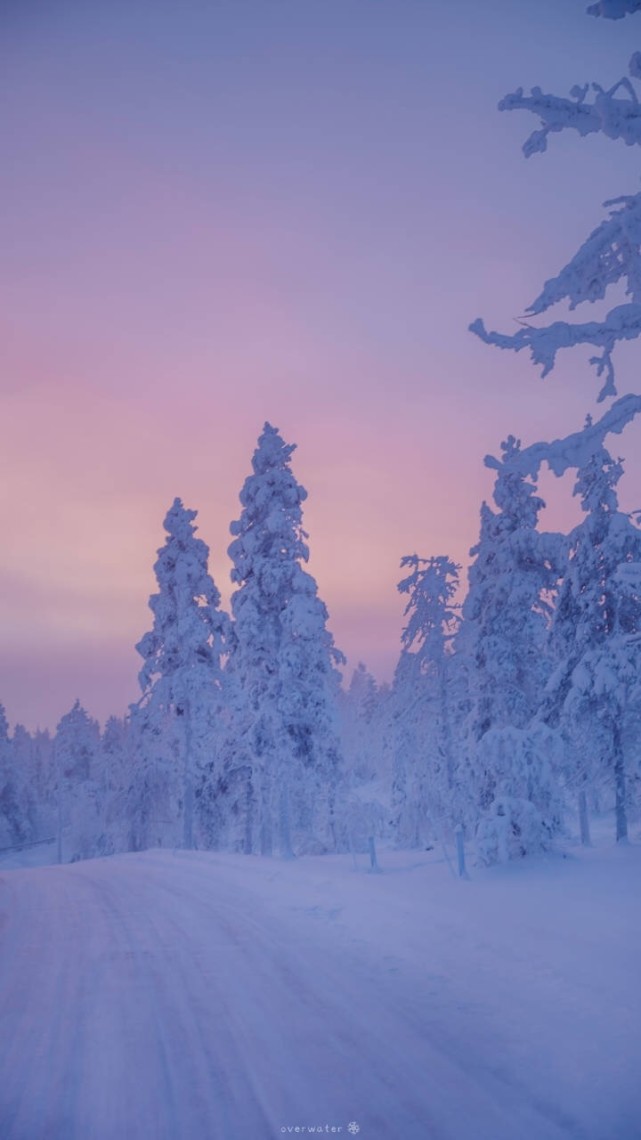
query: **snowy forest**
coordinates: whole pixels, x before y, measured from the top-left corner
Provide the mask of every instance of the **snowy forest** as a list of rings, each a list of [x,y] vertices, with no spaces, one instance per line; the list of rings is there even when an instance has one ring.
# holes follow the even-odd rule
[[[6,638],[0,669],[0,1128],[2,1140],[258,1140],[310,1133],[377,1140],[639,1140],[641,992],[641,486],[638,346],[641,335],[641,191],[626,185],[623,161],[641,148],[641,49],[619,62],[623,28],[641,32],[641,0],[577,0],[578,31],[570,5],[312,1],[108,5],[72,0],[32,15],[7,7],[9,139],[9,347],[17,362],[7,399],[5,560],[0,581]],[[567,62],[609,72],[556,95]],[[547,87],[506,89],[542,66]]]
[[[546,441],[525,438],[528,425],[514,424],[514,433],[483,460],[494,476],[493,502],[481,504],[478,536],[472,535],[468,574],[444,552],[429,550],[429,536],[416,534],[418,553],[402,555],[399,589],[406,603],[399,658],[392,685],[380,685],[361,663],[345,684],[343,656],[329,629],[327,610],[305,565],[309,554],[303,516],[306,492],[292,469],[293,445],[265,423],[242,491],[229,552],[235,589],[228,615],[208,568],[209,547],[196,533],[196,511],[176,498],[164,519],[166,538],[154,566],[158,589],[148,602],[153,620],[137,645],[141,697],[125,714],[111,716],[103,729],[77,701],[51,734],[10,727],[0,713],[0,847],[4,850],[55,839],[60,863],[158,846],[283,855],[363,850],[371,836],[404,849],[451,843],[461,827],[478,863],[491,864],[542,852],[576,832],[589,845],[591,817],[612,813],[615,840],[624,843],[641,810],[641,530],[638,517],[618,509],[618,490],[625,471],[617,437],[641,410],[641,396],[617,397],[614,356],[618,343],[641,334],[641,192],[605,202],[607,214],[566,266],[546,282],[515,335],[488,332],[480,318],[469,327],[489,344],[518,352],[526,348],[545,376],[553,370],[557,352],[591,346],[603,412],[564,438]],[[569,98],[519,90],[505,97],[499,108],[532,112],[542,123],[523,145],[526,157],[545,151],[555,131],[601,132],[612,142],[641,146],[641,111],[635,81],[641,80],[641,52],[633,53],[626,76],[607,91],[597,83],[572,90]],[[568,533],[548,533],[538,526],[543,503],[536,485],[542,468],[561,476],[571,471],[582,520]],[[598,320],[537,322],[556,306],[591,306],[612,294],[619,302]],[[617,19],[640,8],[629,0],[592,5],[590,14]]]
[[[196,534],[195,513],[176,499],[163,522],[167,538],[154,566],[159,591],[149,601],[153,622],[136,647],[142,659],[139,700],[124,718],[111,717],[102,731],[79,702],[62,718],[53,737],[1,723],[3,848],[56,837],[60,862],[162,846],[292,855],[363,849],[371,835],[408,849],[449,842],[460,825],[484,864],[543,852],[580,822],[581,839],[588,844],[590,815],[615,811],[617,841],[624,841],[641,808],[639,648],[641,644],[641,527],[618,509],[617,490],[624,464],[605,445],[641,408],[641,397],[617,399],[603,416],[565,439],[526,445],[511,436],[485,463],[496,473],[493,505],[483,504],[465,593],[461,601],[460,567],[444,554],[403,556],[399,590],[406,599],[402,646],[392,686],[379,686],[362,663],[353,673],[347,689],[341,686],[342,655],[334,642],[315,580],[303,567],[309,555],[302,506],[307,494],[292,472],[292,446],[266,423],[253,457],[229,551],[235,591],[229,616],[208,570],[208,547]],[[568,534],[545,533],[536,527],[542,502],[535,481],[544,462],[559,476],[571,468],[584,519]]]

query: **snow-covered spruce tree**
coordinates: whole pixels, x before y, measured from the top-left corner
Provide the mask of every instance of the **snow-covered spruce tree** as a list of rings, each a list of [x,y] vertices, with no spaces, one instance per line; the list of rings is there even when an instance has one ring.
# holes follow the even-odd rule
[[[9,726],[4,707],[0,703],[0,849],[8,848],[20,839],[20,826],[12,770],[12,759],[9,735]]]
[[[464,622],[458,644],[472,643],[478,684],[474,695],[475,735],[479,737],[492,726],[512,725],[522,727],[529,723],[540,701],[541,684],[545,677],[545,643],[552,608],[549,597],[555,588],[563,565],[563,543],[560,535],[542,533],[537,530],[538,514],[545,504],[537,494],[537,485],[522,473],[519,463],[521,443],[511,436],[501,446],[502,458],[486,457],[485,464],[496,472],[493,499],[499,510],[495,511],[486,504],[482,505],[479,543],[469,552],[474,559],[469,572],[469,589],[463,608]]]
[[[132,790],[132,779],[133,775],[131,749],[133,737],[131,726],[126,720],[112,716],[107,719],[100,743],[102,794],[104,804],[105,853],[116,853],[126,851],[130,849]]]
[[[390,818],[390,781],[387,767],[386,738],[388,693],[386,688],[379,686],[364,664],[360,662],[353,672],[348,690],[339,690],[338,703],[341,750],[344,763],[344,791],[341,797],[341,820],[343,832],[352,851],[367,851],[369,837],[387,839],[392,833]]]
[[[100,733],[98,724],[76,700],[72,708],[59,722],[53,744],[53,751],[56,775],[58,856],[58,862],[71,862],[104,853],[101,838],[104,830],[102,816],[103,806],[99,770],[99,755]]]
[[[555,612],[554,625],[554,645],[559,664],[547,688],[552,701],[553,713],[568,740],[570,756],[574,758],[574,781],[578,789],[593,789],[604,780],[614,788],[617,842],[627,839],[627,776],[639,770],[641,678],[641,532],[630,516],[619,511],[616,487],[623,472],[622,461],[615,461],[603,445],[588,454],[580,466],[574,493],[579,496],[586,517],[570,534],[567,570]]]
[[[309,557],[302,521],[302,504],[308,495],[291,471],[291,457],[296,445],[287,445],[273,426],[265,424],[252,460],[252,471],[239,494],[242,510],[239,520],[230,525],[234,540],[228,550],[233,563],[232,580],[238,587],[232,598],[234,640],[228,669],[235,686],[234,745],[227,758],[225,780],[231,817],[237,820],[232,840],[249,852],[271,853],[275,844],[286,858],[296,849],[329,848],[336,843],[334,818],[336,787],[339,776],[339,752],[335,709],[339,676],[335,667],[343,660],[327,627],[327,609],[318,596],[315,579],[301,566]]]
[[[423,560],[414,554],[403,558],[400,566],[411,571],[398,585],[399,592],[409,596],[405,610],[407,623],[401,635],[402,651],[396,671],[390,709],[393,721],[392,733],[394,757],[392,800],[398,843],[402,846],[417,846],[433,839],[451,826],[455,811],[453,742],[448,689],[450,679],[451,647],[459,622],[459,605],[453,601],[458,589],[460,567],[444,555]]]
[[[194,806],[196,785],[215,753],[223,680],[221,661],[228,634],[228,619],[220,609],[220,595],[207,569],[209,548],[195,533],[196,511],[187,509],[177,497],[163,522],[168,536],[154,566],[159,592],[150,597],[149,605],[154,617],[153,627],[135,647],[145,662],[138,676],[143,698],[132,710],[131,722],[137,761],[133,800],[134,822],[134,846],[142,847],[159,842],[181,843],[186,849],[194,846]]]
[[[23,725],[17,724],[14,729],[11,741],[12,765],[18,799],[21,807],[21,813],[25,821],[27,830],[33,839],[45,834],[42,829],[45,824],[45,819],[37,798],[34,758],[34,741],[31,735]]]
[[[377,682],[361,661],[353,672],[348,690],[339,692],[339,710],[341,746],[346,771],[355,783],[365,783],[376,778],[380,771],[377,762],[378,746],[376,716],[379,703]]]
[[[56,832],[57,810],[57,783],[53,752],[53,742],[49,732],[38,729],[30,736],[28,776],[30,791],[34,803],[37,833],[37,838],[53,837]]]
[[[23,768],[23,757],[19,749],[20,733],[17,748],[15,734],[13,740],[9,738],[9,727],[4,708],[0,703],[0,849],[6,848],[26,842],[33,838],[34,831],[33,804],[29,789],[28,774]]]
[[[517,351],[528,349],[534,363],[542,366],[544,376],[551,372],[560,349],[586,344],[598,349],[598,354],[591,358],[599,376],[604,378],[598,400],[616,395],[615,378],[612,355],[617,343],[638,337],[641,333],[641,192],[608,200],[609,217],[592,232],[574,256],[558,275],[546,282],[542,291],[527,309],[522,328],[514,335],[487,332],[482,320],[475,321],[469,328],[488,343]],[[530,135],[523,147],[526,158],[546,150],[549,134],[567,129],[576,131],[582,136],[599,133],[630,146],[641,145],[641,104],[633,82],[641,78],[641,52],[636,51],[629,61],[629,74],[606,90],[597,83],[573,86],[569,99],[548,94],[536,87],[526,96],[521,88],[504,98],[499,105],[500,110],[526,109],[537,115],[543,125]],[[546,325],[535,325],[531,321],[564,301],[573,310],[584,303],[601,301],[616,286],[623,286],[629,300],[611,309],[604,319],[579,323],[559,319]],[[591,14],[617,19],[641,9],[635,0],[602,0],[589,8]]]
[[[611,211],[557,276],[546,282],[542,291],[528,309],[528,317],[533,319],[552,310],[557,303],[567,303],[571,311],[586,302],[601,302],[622,286],[629,300],[612,308],[604,319],[577,324],[563,319],[536,326],[528,319],[514,336],[488,332],[479,319],[470,328],[488,343],[518,351],[528,348],[535,363],[542,365],[544,376],[554,368],[557,353],[563,348],[586,344],[598,349],[591,359],[603,381],[598,400],[616,395],[613,353],[618,343],[641,335],[641,193],[616,198],[605,204]],[[641,107],[634,81],[641,79],[641,52],[634,52],[629,63],[629,75],[606,90],[598,84],[573,87],[569,99],[550,95],[535,87],[527,97],[521,88],[498,104],[501,110],[527,109],[539,116],[541,127],[530,136],[523,147],[526,157],[546,150],[549,134],[567,129],[576,130],[582,137],[597,132],[630,145],[641,145]],[[567,635],[565,677],[566,693],[559,689],[553,694],[551,718],[549,692],[542,715],[552,723],[562,707],[566,719],[571,705],[586,710],[589,677],[568,667],[578,652],[572,621],[580,616],[575,611],[570,618],[573,568],[560,601],[554,630],[565,622]],[[587,9],[593,15],[616,19],[641,9],[636,0],[601,0]],[[570,465],[583,470],[584,463],[566,463],[566,456],[574,450],[575,437],[549,446],[550,465],[559,474]],[[600,746],[610,758],[620,755],[615,724],[611,719]],[[618,829],[624,827],[621,811],[622,780],[617,797]],[[603,698],[604,673],[600,673],[600,680],[592,685],[593,698],[600,685]],[[608,719],[602,707],[599,722],[602,731]],[[616,415],[630,416],[620,400]],[[570,679],[583,676],[582,686]],[[628,675],[627,690],[634,679]],[[585,432],[594,433],[590,424]]]
[[[567,719],[561,716],[571,685],[572,673],[581,651],[577,643],[578,613],[572,600],[574,564],[570,563],[571,543],[575,535],[568,537],[540,535],[536,541],[548,544],[551,564],[557,568],[559,582],[548,602],[554,602],[550,611],[553,616],[549,638],[545,650],[546,660],[545,673],[551,677],[542,692],[541,706],[531,727],[541,739],[546,725],[555,734],[546,741],[545,748],[564,794],[582,800],[586,787],[590,786],[594,795],[600,784],[590,777],[586,757],[595,754],[594,724],[589,730],[587,720],[574,719],[569,733]],[[508,461],[513,476],[535,483],[542,463],[546,464],[558,478],[571,469],[577,471],[588,468],[596,456],[603,456],[606,437],[621,433],[641,410],[641,396],[628,395],[619,399],[595,423],[589,418],[581,430],[550,442],[537,442],[523,449],[513,449]],[[620,569],[629,579],[635,572],[629,556]],[[513,745],[506,749],[500,746],[503,757],[524,752]],[[494,469],[498,461],[488,456],[485,463]],[[474,669],[470,671],[470,692],[474,687]],[[521,743],[529,750],[531,742],[521,737]],[[461,651],[455,659],[465,663],[465,656]],[[580,594],[588,587],[584,582],[579,588]],[[558,739],[563,719],[563,732]]]
[[[521,443],[511,436],[502,446],[502,458],[486,457],[486,464],[497,472],[494,497],[498,512],[482,504],[480,541],[470,552],[474,560],[469,569],[469,590],[463,606],[463,620],[456,642],[456,655],[466,663],[469,709],[458,743],[467,765],[467,779],[461,770],[461,783],[467,795],[467,824],[476,827],[479,857],[486,862],[544,849],[561,819],[549,760],[559,749],[552,730],[534,722],[549,673],[546,650],[551,611],[550,597],[556,588],[563,563],[562,537],[537,531],[538,514],[544,504],[536,492],[536,484],[521,471]]]

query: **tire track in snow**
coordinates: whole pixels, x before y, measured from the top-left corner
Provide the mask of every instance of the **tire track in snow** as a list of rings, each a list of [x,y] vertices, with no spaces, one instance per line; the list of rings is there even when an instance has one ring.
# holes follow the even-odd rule
[[[13,952],[8,978],[20,1000],[5,1005],[5,1026],[15,1045],[6,1060],[0,1094],[2,1140],[197,1140],[271,1140],[290,1124],[360,1122],[364,1140],[535,1140],[581,1140],[577,1126],[531,1096],[525,1083],[491,1062],[482,1019],[470,1009],[450,1008],[454,1028],[447,1026],[448,1004],[410,977],[388,973],[334,927],[279,909],[260,895],[248,872],[243,886],[215,860],[152,853],[50,869],[43,872],[18,872],[10,912]],[[26,958],[19,955],[21,917],[33,948]],[[33,1065],[33,1045],[40,1042],[39,1062]],[[467,1039],[457,1031],[467,1018]]]
[[[255,937],[249,941],[261,948],[253,970],[263,971],[266,988],[273,985],[278,977],[306,1008],[306,1018],[341,1027],[342,1040],[335,1043],[342,1055],[331,1061],[352,1070],[366,1039],[377,1078],[370,1088],[372,1099],[384,1106],[396,1101],[402,1088],[405,1101],[403,1135],[449,1136],[448,1109],[430,1123],[429,1101],[425,1095],[420,1060],[422,1053],[426,1072],[436,1066],[450,1088],[457,1085],[468,1097],[473,1090],[485,1113],[498,1118],[487,1133],[494,1140],[504,1134],[513,1140],[515,1120],[522,1119],[524,1129],[539,1140],[547,1136],[580,1139],[585,1135],[579,1125],[552,1105],[532,1096],[524,1082],[518,1081],[488,1060],[488,1041],[479,1035],[476,1051],[468,1048],[433,1016],[429,1000],[420,1000],[380,970],[373,979],[358,980],[363,963],[350,947],[341,947],[338,970],[335,963],[336,953],[335,939],[321,938],[323,953],[314,961],[315,983],[310,989],[305,953],[316,946],[318,935],[299,947],[300,935],[291,929],[276,939],[265,921],[261,922],[240,906],[237,891],[226,908],[236,928],[253,927]],[[402,1021],[410,1029],[416,1052],[416,1059],[390,1057],[384,1033],[372,1031],[371,1011],[377,1008],[384,1024]],[[211,868],[201,867],[199,886],[195,874],[182,886],[182,897],[188,891],[191,905],[203,905],[212,876]],[[153,852],[146,858],[161,871],[171,865],[172,856]],[[358,997],[361,1016],[360,1025],[345,1017],[345,1006]],[[176,899],[169,877],[156,884]],[[410,1110],[417,1087],[423,1092],[413,1115]],[[247,900],[260,912],[260,899],[247,893]],[[506,1100],[511,1103],[510,1123],[505,1131]],[[387,1115],[385,1126],[387,1130],[397,1126]],[[477,1115],[474,1125],[476,1137],[480,1135]],[[345,993],[344,978],[349,978],[349,992]],[[414,1083],[408,1081],[408,1070],[413,1070]],[[221,899],[217,897],[218,915],[221,919]]]

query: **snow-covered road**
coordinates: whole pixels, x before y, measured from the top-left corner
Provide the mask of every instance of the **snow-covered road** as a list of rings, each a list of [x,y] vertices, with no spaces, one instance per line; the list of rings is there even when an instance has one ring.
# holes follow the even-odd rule
[[[523,942],[500,961],[491,906],[502,912],[513,883],[500,883],[502,905],[488,885],[437,882],[430,900],[427,878],[403,865],[380,877],[345,873],[345,861],[315,859],[287,866],[266,860],[158,851],[79,864],[6,872],[0,876],[0,1135],[3,1140],[265,1140],[317,1130],[347,1138],[354,1121],[363,1140],[626,1140],[641,1135],[632,1089],[639,1056],[604,1066],[605,1055],[618,1047],[627,1056],[627,1016],[638,1025],[638,1011],[623,1005],[620,991],[606,993],[612,1015],[593,1002],[585,970],[561,967],[536,944],[530,961]],[[546,1015],[553,1060],[559,1015],[555,993],[563,1016],[575,1017],[575,1039],[591,1025],[596,1049],[583,1046],[558,1080],[549,1082],[544,1061]],[[462,948],[458,899],[465,888],[484,893],[485,905],[466,906],[468,945]],[[528,1052],[529,1027],[515,1034],[515,1019],[532,1016],[533,1043]],[[484,998],[494,967],[498,996]],[[496,1014],[513,993],[517,1006]],[[518,997],[528,978],[533,992]],[[490,905],[487,929],[478,924]],[[426,914],[416,918],[422,897]]]

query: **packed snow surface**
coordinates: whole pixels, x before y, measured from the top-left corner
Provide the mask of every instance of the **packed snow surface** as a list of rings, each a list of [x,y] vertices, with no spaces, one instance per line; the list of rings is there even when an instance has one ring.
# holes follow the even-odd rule
[[[4,1140],[258,1140],[318,1133],[376,1140],[631,1140],[641,1134],[640,990],[641,930],[638,902],[641,846],[573,853],[473,874],[469,882],[456,879],[439,852],[381,853],[382,874],[367,874],[363,857],[305,857],[290,863],[251,857],[160,850],[58,867],[5,869],[0,873],[0,1134]]]

